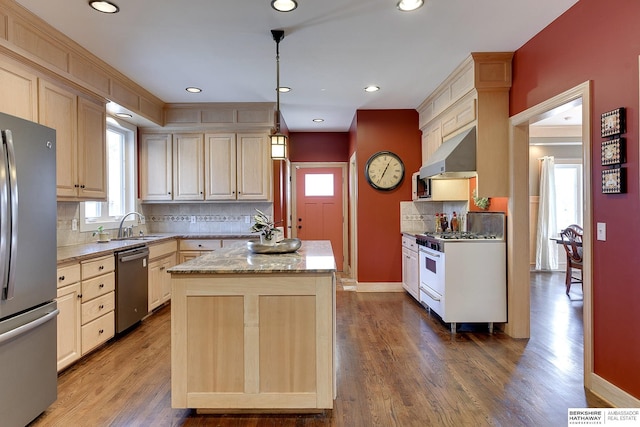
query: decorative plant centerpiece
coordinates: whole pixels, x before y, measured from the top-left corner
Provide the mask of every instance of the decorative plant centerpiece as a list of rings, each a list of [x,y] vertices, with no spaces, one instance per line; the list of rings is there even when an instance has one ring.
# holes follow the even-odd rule
[[[488,208],[490,204],[490,202],[489,198],[483,197],[478,197],[477,194],[477,189],[474,189],[473,194],[473,200],[475,205],[479,208],[484,210]]]
[[[99,226],[96,231],[92,232],[92,236],[98,236],[98,242],[107,242],[110,240],[110,236],[109,232],[105,231],[103,226]]]
[[[261,242],[264,244],[275,244],[277,239],[275,234],[280,233],[280,230],[276,228],[275,223],[269,220],[268,216],[260,210],[256,209],[257,213],[258,214],[254,214],[254,223],[251,228],[251,232],[259,232],[261,236]]]

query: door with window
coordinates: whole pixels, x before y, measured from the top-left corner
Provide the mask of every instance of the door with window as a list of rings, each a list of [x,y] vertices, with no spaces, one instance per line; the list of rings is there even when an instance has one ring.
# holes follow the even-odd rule
[[[296,207],[295,216],[292,221],[297,237],[303,240],[330,240],[335,258],[337,270],[342,272],[344,256],[343,244],[344,240],[343,187],[343,167],[304,167],[296,166]]]

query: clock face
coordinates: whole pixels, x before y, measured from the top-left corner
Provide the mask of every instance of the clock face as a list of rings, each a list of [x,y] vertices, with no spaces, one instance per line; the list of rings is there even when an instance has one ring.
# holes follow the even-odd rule
[[[404,165],[401,159],[394,153],[387,151],[381,151],[371,156],[367,162],[365,168],[365,176],[369,184],[374,188],[381,190],[391,190],[397,187],[402,181],[404,177]]]

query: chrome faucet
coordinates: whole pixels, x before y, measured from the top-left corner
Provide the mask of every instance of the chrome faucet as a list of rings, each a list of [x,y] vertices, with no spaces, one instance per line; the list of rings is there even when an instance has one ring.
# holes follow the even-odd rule
[[[129,215],[137,215],[142,221],[143,215],[137,212],[133,211],[124,215],[121,220],[119,225],[118,234],[117,238],[123,238],[122,228],[125,220]]]

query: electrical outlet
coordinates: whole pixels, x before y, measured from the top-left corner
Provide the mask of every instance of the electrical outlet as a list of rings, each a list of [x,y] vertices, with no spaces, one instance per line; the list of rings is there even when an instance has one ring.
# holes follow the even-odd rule
[[[143,225],[146,223],[146,219],[145,216],[141,216],[139,220],[140,224]]]
[[[250,217],[251,216],[247,215],[245,217],[245,223],[248,224],[250,223]]]
[[[78,229],[78,222],[76,218],[75,217],[72,221],[71,227],[72,231],[77,231]]]
[[[190,218],[190,220],[191,224],[195,224],[196,222],[196,216],[194,215],[193,214]]]
[[[606,241],[606,223],[597,223],[597,240],[602,241]]]

